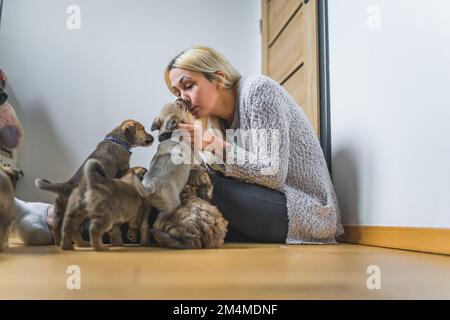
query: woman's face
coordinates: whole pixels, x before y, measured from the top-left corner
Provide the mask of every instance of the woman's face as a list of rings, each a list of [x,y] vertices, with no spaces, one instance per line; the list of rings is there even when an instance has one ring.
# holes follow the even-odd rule
[[[220,91],[217,85],[206,78],[202,73],[178,68],[173,68],[169,73],[169,77],[172,87],[172,91],[178,96],[188,103],[191,112],[197,119],[205,116],[214,115],[214,110]]]

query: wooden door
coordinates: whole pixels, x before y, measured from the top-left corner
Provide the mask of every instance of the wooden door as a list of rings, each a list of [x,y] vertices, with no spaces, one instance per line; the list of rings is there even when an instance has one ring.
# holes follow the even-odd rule
[[[269,76],[286,88],[291,95],[305,112],[319,137],[320,133],[319,73],[319,60],[318,53],[319,48],[318,25],[318,0],[262,0],[262,67],[263,73]]]

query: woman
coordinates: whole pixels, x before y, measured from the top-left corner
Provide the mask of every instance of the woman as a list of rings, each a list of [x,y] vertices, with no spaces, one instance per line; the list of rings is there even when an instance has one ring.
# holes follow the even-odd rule
[[[205,127],[218,130],[214,136],[200,134],[197,125],[186,123],[179,124],[179,128],[190,132],[192,145],[203,150],[214,150],[218,157],[226,160],[221,166],[214,164],[210,165],[214,184],[213,203],[218,207],[229,222],[229,231],[225,241],[265,242],[294,244],[303,243],[336,243],[335,238],[343,233],[337,200],[320,144],[312,127],[302,110],[284,88],[269,78],[261,75],[242,77],[221,53],[206,47],[194,47],[180,53],[166,67],[165,78],[169,91],[186,101],[195,117],[201,119]],[[257,139],[258,135],[246,141],[243,134],[252,130],[266,131],[275,147],[275,152],[258,152],[265,149],[266,139]],[[237,141],[224,139],[225,131],[240,129]],[[259,161],[249,161],[255,158],[255,150]]]
[[[214,190],[213,201],[219,208],[229,223],[228,241],[285,242],[289,244],[300,243],[335,243],[335,238],[343,233],[339,210],[335,193],[320,145],[311,125],[302,110],[284,88],[269,78],[263,75],[242,77],[228,61],[221,54],[210,48],[204,47],[194,47],[181,53],[170,62],[165,73],[166,84],[171,92],[188,103],[194,116],[208,123],[218,123],[214,129],[221,129],[222,135],[207,138],[200,134],[195,134],[196,130],[194,124],[180,124],[179,128],[187,130],[191,133],[191,143],[203,149],[224,151],[228,161],[230,154],[242,159],[250,159],[254,154],[253,150],[264,149],[265,139],[252,139],[251,143],[243,144],[238,142],[224,141],[223,134],[226,129],[255,130],[276,131],[278,139],[278,152],[263,157],[264,161],[226,162],[221,169],[225,176],[218,173],[214,174]]]

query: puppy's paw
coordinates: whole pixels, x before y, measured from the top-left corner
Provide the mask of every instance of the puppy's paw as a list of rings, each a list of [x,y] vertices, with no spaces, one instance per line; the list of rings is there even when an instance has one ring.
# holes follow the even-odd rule
[[[74,250],[73,244],[62,244],[61,247],[61,249],[66,251],[67,250]]]
[[[143,246],[150,246],[151,242],[150,244],[150,239],[148,235],[146,236],[141,237],[140,241],[140,245]]]
[[[89,241],[80,241],[82,242],[77,242],[77,246],[83,248],[90,247],[90,245]]]
[[[111,241],[111,245],[114,246],[123,246],[123,241],[121,232],[120,227],[115,227],[109,234]]]
[[[138,237],[138,233],[137,229],[133,229],[129,228],[127,233],[127,237],[130,241],[135,242],[136,242]]]
[[[109,251],[110,247],[109,249],[109,246],[102,244],[104,245],[100,245],[94,246],[95,251]]]
[[[121,237],[119,238],[111,238],[111,245],[114,246],[123,246],[124,244]]]

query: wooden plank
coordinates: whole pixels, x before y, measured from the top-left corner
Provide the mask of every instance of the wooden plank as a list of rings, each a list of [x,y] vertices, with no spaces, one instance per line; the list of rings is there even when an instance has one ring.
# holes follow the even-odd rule
[[[305,75],[304,79],[307,93],[307,99],[305,107],[310,114],[313,125],[316,129],[317,135],[320,136],[320,98],[319,67],[319,45],[318,22],[318,0],[310,0],[303,6],[304,14],[304,47]]]
[[[268,2],[268,23],[269,27],[268,32],[268,41],[269,45],[271,44],[285,26],[289,20],[293,15],[298,8],[303,4],[303,0],[274,0]]]
[[[363,226],[349,225],[345,227],[346,236],[342,239],[346,242],[357,244],[374,246],[407,250],[443,254],[450,255],[450,229],[410,227],[395,227],[373,226]]]
[[[268,6],[269,0],[262,0],[261,2],[262,6],[261,29],[261,33],[262,61],[262,72],[263,74],[268,75],[268,30],[269,26],[268,23]]]
[[[269,76],[284,86],[306,113],[316,133],[320,138],[320,121],[319,66],[318,4],[317,0],[310,0],[305,3],[293,1],[288,4],[283,0],[262,0],[262,67],[263,73]],[[270,31],[277,27],[272,25],[276,22],[275,16],[284,10],[288,11],[294,7],[293,3],[297,3],[294,16],[289,16],[288,24],[281,28],[281,33],[274,38]],[[270,36],[276,41],[270,45]],[[290,9],[283,9],[285,6]]]
[[[299,66],[304,62],[304,55],[305,51],[304,44],[304,29],[305,29],[304,25],[305,21],[303,8],[301,8],[283,31],[279,37],[269,49],[268,54],[268,74],[277,82],[281,83]]]

